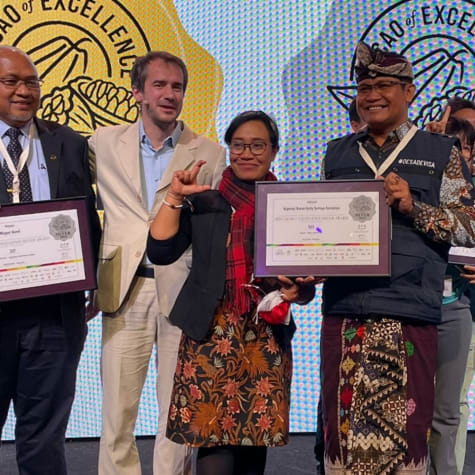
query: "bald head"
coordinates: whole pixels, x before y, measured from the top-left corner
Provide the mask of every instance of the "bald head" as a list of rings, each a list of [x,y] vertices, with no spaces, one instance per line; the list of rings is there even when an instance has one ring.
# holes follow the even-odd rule
[[[23,51],[20,49],[13,46],[7,45],[1,45],[0,43],[0,57],[8,57],[12,58],[18,57],[22,57],[27,61],[29,62],[32,67],[35,71],[36,73],[36,68],[33,62],[29,56]]]
[[[35,115],[38,109],[40,100],[40,91],[39,86],[35,83],[38,79],[37,71],[30,57],[25,53],[17,48],[6,45],[0,45],[0,120],[13,127],[22,127],[28,123]]]

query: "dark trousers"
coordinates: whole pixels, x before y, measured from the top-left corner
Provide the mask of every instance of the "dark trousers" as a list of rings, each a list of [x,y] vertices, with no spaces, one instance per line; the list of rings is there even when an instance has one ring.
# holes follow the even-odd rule
[[[324,442],[323,418],[322,407],[322,400],[321,395],[318,402],[317,411],[317,422],[316,437],[314,449],[314,452],[317,463],[317,475],[325,475],[324,460],[325,443]]]
[[[71,350],[66,340],[59,311],[58,299],[36,299],[0,304],[0,432],[5,422],[10,404],[12,400],[16,419],[15,433],[17,460],[20,475],[67,475],[64,446],[64,438],[74,396],[76,375],[80,352]]]

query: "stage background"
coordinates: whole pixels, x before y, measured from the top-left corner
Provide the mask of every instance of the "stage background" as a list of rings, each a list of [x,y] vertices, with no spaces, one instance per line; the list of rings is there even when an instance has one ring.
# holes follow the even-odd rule
[[[354,47],[360,39],[404,52],[414,63],[418,90],[412,109],[412,117],[420,126],[438,116],[448,96],[457,93],[473,100],[475,95],[473,76],[474,67],[475,3],[469,0],[387,1],[342,0],[328,1],[205,0],[151,1],[75,0],[0,1],[0,43],[14,44],[30,53],[45,81],[40,116],[65,123],[88,136],[97,126],[136,121],[138,110],[129,92],[128,74],[134,57],[152,49],[167,49],[182,57],[189,67],[191,79],[182,117],[193,129],[221,142],[226,126],[236,113],[249,109],[261,109],[273,115],[280,127],[282,140],[275,171],[281,179],[318,179],[321,161],[327,140],[349,132],[347,106],[354,93],[352,72]],[[314,432],[316,424],[316,404],[319,394],[319,336],[321,293],[320,288],[313,303],[304,308],[294,308],[298,329],[294,342],[294,367],[291,430],[297,432]],[[76,399],[68,428],[68,437],[92,437],[100,435],[101,393],[99,374],[101,337],[101,319],[97,318],[89,324],[89,335],[79,368]],[[144,390],[136,430],[137,435],[155,434],[158,413],[154,387],[156,372],[152,361]],[[13,439],[14,420],[11,413],[2,434],[3,439]],[[468,429],[475,429],[473,383],[469,394],[472,411]]]

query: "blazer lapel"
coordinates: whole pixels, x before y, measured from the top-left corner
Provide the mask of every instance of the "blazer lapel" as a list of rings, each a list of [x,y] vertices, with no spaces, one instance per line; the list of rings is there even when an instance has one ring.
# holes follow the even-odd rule
[[[62,140],[60,136],[56,135],[54,131],[50,131],[45,123],[36,119],[35,122],[42,147],[48,172],[49,183],[50,187],[51,198],[54,199],[58,197],[58,185],[60,165],[62,144]]]
[[[6,190],[6,186],[3,173],[2,171],[0,174],[0,203],[9,203],[9,196],[7,191]]]
[[[142,191],[140,155],[139,121],[129,126],[119,139],[118,150],[118,160],[128,177],[138,196],[142,197],[143,193]]]
[[[160,198],[163,194],[165,189],[170,185],[175,171],[188,169],[195,163],[195,152],[197,148],[197,143],[196,136],[185,124],[181,135],[169,164],[161,180],[155,193],[154,203],[152,209],[151,216],[153,216],[157,213],[160,202]]]
[[[184,170],[190,168],[194,163],[195,150],[197,149],[196,137],[190,129],[185,124],[181,135],[169,164],[158,186],[157,193],[170,185],[174,172],[178,170]]]
[[[0,153],[0,203],[8,203],[10,202],[10,198],[7,189],[4,177],[3,168],[2,170],[3,162],[3,157]]]

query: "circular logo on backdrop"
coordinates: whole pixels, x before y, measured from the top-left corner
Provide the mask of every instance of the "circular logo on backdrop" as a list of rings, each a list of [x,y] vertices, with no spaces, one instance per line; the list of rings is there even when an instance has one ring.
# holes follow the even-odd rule
[[[138,22],[122,3],[112,0],[25,0],[23,1],[2,2],[0,10],[0,42],[10,44],[23,50],[31,57],[37,68],[40,77],[45,80],[42,90],[42,98],[39,117],[65,124],[88,136],[99,126],[135,121],[140,113],[131,92],[129,74],[136,56],[144,54],[151,48]]]
[[[438,118],[445,106],[448,99],[456,95],[475,101],[475,89],[473,83],[473,71],[475,67],[475,17],[474,10],[475,2],[471,0],[421,2],[416,0],[404,0],[393,5],[382,12],[367,28],[360,39],[371,45],[377,46],[382,49],[400,52],[412,62],[415,75],[416,92],[411,108],[411,117],[419,127]],[[354,84],[348,85],[329,85],[328,89],[338,103],[347,108],[356,93]],[[355,56],[351,65],[351,79],[354,79]]]

